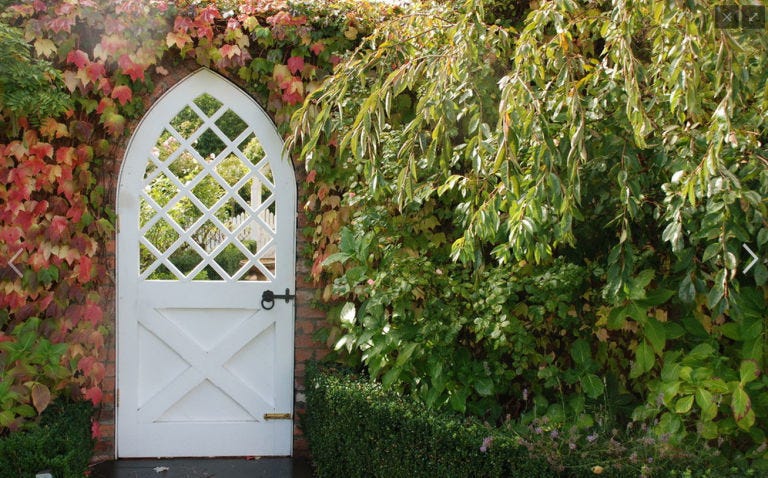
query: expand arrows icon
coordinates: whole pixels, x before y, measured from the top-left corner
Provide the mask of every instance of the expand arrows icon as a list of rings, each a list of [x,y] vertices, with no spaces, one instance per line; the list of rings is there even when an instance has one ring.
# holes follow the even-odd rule
[[[759,261],[759,257],[745,244],[744,243],[743,247],[753,258],[753,259],[749,264],[742,272],[746,273]]]

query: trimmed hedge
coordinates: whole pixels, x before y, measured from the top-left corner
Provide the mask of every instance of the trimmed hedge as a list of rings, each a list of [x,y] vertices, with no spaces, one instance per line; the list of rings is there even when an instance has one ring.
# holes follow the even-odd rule
[[[383,391],[379,386],[327,371],[320,371],[315,365],[308,367],[306,392],[307,408],[302,424],[309,443],[318,478],[359,477],[406,478],[497,477],[540,478],[554,476],[545,461],[528,456],[527,450],[517,444],[513,438],[503,435],[476,422],[463,421],[454,416],[436,415],[396,395]],[[481,451],[484,439],[493,436],[493,442],[485,452]]]
[[[56,478],[81,478],[85,475],[93,450],[94,443],[91,432],[91,426],[94,409],[90,402],[56,401],[44,411],[40,423],[25,431],[12,433],[0,439],[0,478],[32,478],[40,471],[48,471]]]
[[[405,478],[587,478],[599,475],[603,478],[651,477],[708,478],[730,478],[760,475],[744,460],[729,463],[715,457],[716,450],[703,448],[699,445],[681,454],[659,454],[652,443],[642,450],[645,464],[633,462],[629,449],[625,456],[610,451],[612,440],[589,452],[564,453],[554,462],[547,461],[547,455],[559,452],[531,445],[531,436],[518,435],[513,429],[487,427],[474,420],[430,411],[408,398],[383,390],[380,385],[358,376],[312,363],[307,368],[306,392],[307,412],[302,417],[302,427],[309,443],[317,478],[354,478],[358,477]],[[490,445],[481,450],[490,438]]]

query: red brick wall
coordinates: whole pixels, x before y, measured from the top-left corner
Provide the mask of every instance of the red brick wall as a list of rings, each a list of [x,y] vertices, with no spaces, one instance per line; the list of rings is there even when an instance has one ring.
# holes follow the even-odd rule
[[[305,411],[304,386],[305,364],[310,359],[323,357],[327,352],[325,345],[312,341],[312,334],[324,324],[324,312],[311,308],[315,290],[312,283],[307,282],[309,271],[303,258],[299,256],[297,260],[294,382],[295,394],[294,434],[294,456],[308,456],[308,446],[299,427],[299,416]],[[103,278],[101,294],[104,299],[105,324],[111,332],[105,342],[107,362],[105,379],[103,384],[104,396],[98,417],[102,436],[97,441],[93,462],[115,458],[116,358],[115,338],[116,322],[116,292],[115,288],[116,266],[116,240],[114,236],[104,247],[103,253],[110,272],[109,277]],[[131,133],[138,125],[139,119],[128,124],[128,130],[122,143],[115,145],[111,158],[112,162],[101,179],[103,185],[110,194],[112,207],[116,210],[116,195],[120,171]],[[166,65],[169,75],[154,77],[155,89],[145,100],[147,109],[175,84],[200,67],[194,61],[171,67]],[[297,256],[307,245],[301,234],[301,229],[307,222],[302,206],[299,202],[297,226]],[[300,165],[295,167],[299,197],[306,173]],[[238,79],[231,78],[232,82],[239,83]]]

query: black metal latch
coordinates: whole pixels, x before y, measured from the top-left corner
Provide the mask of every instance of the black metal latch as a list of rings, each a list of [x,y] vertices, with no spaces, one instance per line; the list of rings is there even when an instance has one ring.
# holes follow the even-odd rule
[[[276,294],[271,290],[265,290],[262,294],[261,305],[264,310],[270,310],[274,307],[274,303],[275,299],[284,299],[287,304],[291,299],[295,299],[296,296],[294,294],[290,294],[290,289],[286,288],[285,290],[285,294]]]

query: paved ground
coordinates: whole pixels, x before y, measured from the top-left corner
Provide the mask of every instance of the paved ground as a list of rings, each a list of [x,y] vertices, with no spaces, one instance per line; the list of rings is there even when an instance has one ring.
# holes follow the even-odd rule
[[[258,458],[254,459],[236,458],[206,459],[191,458],[187,459],[124,459],[96,464],[91,469],[90,478],[273,478],[312,478],[311,466],[308,461],[296,458]]]

